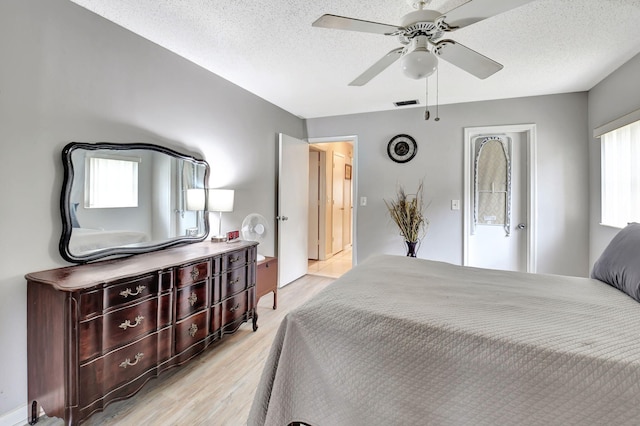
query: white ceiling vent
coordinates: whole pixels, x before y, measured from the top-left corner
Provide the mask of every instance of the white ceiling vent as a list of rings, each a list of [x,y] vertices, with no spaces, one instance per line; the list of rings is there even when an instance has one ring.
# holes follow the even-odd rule
[[[406,106],[417,105],[419,104],[419,100],[416,99],[414,100],[399,101],[392,103],[397,107],[401,107]]]

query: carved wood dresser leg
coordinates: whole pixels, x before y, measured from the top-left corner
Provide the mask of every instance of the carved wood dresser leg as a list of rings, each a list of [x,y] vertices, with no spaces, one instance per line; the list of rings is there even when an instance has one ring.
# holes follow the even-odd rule
[[[252,324],[253,326],[253,330],[254,332],[257,331],[258,327],[257,321],[258,319],[257,309],[254,309],[253,316],[253,320]]]

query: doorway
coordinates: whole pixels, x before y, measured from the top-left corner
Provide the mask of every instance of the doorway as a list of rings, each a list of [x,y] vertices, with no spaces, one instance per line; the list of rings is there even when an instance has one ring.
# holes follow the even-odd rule
[[[536,189],[535,182],[536,172],[535,163],[536,141],[535,124],[523,125],[465,128],[464,137],[465,148],[464,161],[464,246],[463,265],[495,269],[536,272]]]
[[[350,270],[353,264],[353,229],[354,217],[353,194],[355,172],[354,167],[354,143],[352,139],[332,139],[328,141],[316,139],[310,142],[309,163],[309,263],[308,274],[337,277]]]

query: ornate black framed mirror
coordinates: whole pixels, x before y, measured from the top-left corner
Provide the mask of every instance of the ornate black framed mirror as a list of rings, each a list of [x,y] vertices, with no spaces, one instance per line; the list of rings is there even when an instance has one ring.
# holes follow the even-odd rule
[[[203,241],[209,233],[208,220],[198,203],[189,203],[188,194],[190,189],[206,188],[210,166],[203,160],[157,145],[141,143],[124,144],[108,143],[84,143],[72,142],[62,150],[64,177],[60,205],[62,221],[62,233],[59,245],[60,253],[65,260],[76,263],[83,263],[107,257],[137,254],[158,250],[179,244]]]

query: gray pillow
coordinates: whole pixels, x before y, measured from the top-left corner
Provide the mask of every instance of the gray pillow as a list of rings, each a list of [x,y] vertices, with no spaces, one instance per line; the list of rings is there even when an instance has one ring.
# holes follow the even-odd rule
[[[640,223],[630,223],[617,234],[611,241],[594,265],[592,272],[591,277],[604,282],[624,292],[636,300],[640,301]]]

